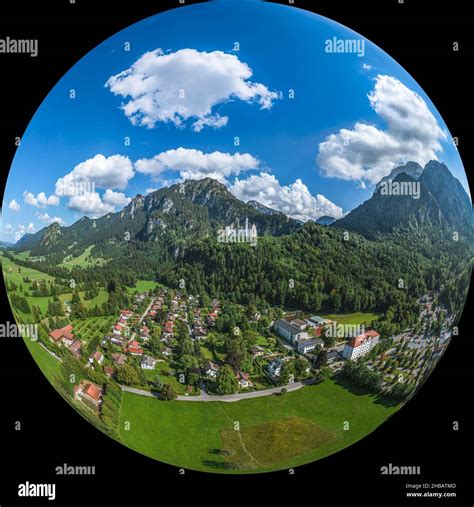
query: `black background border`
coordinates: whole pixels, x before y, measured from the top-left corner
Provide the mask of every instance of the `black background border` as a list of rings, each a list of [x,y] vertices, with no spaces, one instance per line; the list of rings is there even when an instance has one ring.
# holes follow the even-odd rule
[[[0,339],[0,457],[0,505],[39,504],[33,500],[17,498],[18,483],[27,482],[56,482],[57,499],[44,505],[199,505],[203,504],[352,505],[399,505],[404,504],[473,505],[474,499],[471,457],[473,419],[471,414],[473,377],[471,358],[473,333],[467,319],[473,305],[471,290],[460,325],[460,335],[455,338],[432,375],[412,401],[369,436],[347,449],[317,462],[296,468],[294,476],[285,471],[268,474],[237,476],[212,475],[188,470],[181,476],[178,468],[149,459],[111,440],[89,424],[59,396],[42,374],[20,340],[9,338]],[[443,2],[408,0],[401,4],[396,0],[311,1],[295,0],[294,6],[317,12],[347,26],[371,40],[399,62],[420,84],[440,112],[452,134],[460,139],[459,149],[472,189],[471,170],[473,156],[472,83],[469,70],[474,60],[473,42],[474,16],[470,15],[467,1],[453,0]],[[15,137],[22,135],[34,113],[53,86],[78,60],[100,43],[118,31],[146,17],[171,8],[180,8],[178,1],[133,0],[129,2],[78,0],[73,5],[66,0],[4,2],[0,3],[0,38],[38,38],[40,55],[34,59],[26,55],[0,55],[2,111],[0,115],[0,171],[2,192],[15,151]],[[405,482],[456,483],[457,498],[446,500],[406,500]],[[60,477],[54,474],[54,468],[62,463],[96,466],[96,476]],[[388,463],[421,466],[421,477],[380,476],[380,467]],[[14,322],[2,287],[1,321]],[[460,42],[460,52],[452,52],[452,41]],[[22,421],[22,431],[14,431],[15,421]],[[459,421],[459,431],[452,431],[453,421]],[[187,0],[186,4],[200,3]]]

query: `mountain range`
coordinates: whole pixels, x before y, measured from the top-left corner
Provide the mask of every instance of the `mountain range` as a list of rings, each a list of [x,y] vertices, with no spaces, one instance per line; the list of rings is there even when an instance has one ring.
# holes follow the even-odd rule
[[[157,243],[169,246],[184,245],[216,234],[218,230],[228,225],[243,228],[245,219],[256,226],[259,235],[281,236],[290,234],[302,227],[303,223],[256,201],[243,202],[234,196],[225,185],[211,178],[205,178],[200,180],[190,180],[160,189],[146,196],[138,195],[121,211],[108,214],[96,219],[84,217],[69,227],[63,227],[56,223],[42,229],[34,234],[26,234],[12,247],[18,251],[31,250],[32,255],[43,255],[51,253],[69,253],[102,243],[111,245],[118,244],[124,239]],[[427,227],[445,231],[456,231],[473,239],[473,222],[471,201],[461,184],[441,162],[431,161],[423,168],[414,162],[397,167],[377,184],[373,196],[339,220],[325,215],[315,222],[323,225],[356,232],[371,240],[398,228],[414,228]],[[384,186],[391,182],[400,185],[418,185],[419,196],[385,194]]]
[[[302,223],[279,212],[266,207],[255,201],[246,203],[236,198],[222,183],[210,178],[206,178],[199,180],[190,180],[158,190],[145,196],[137,195],[127,206],[117,213],[110,213],[96,219],[84,217],[69,227],[62,227],[56,222],[34,234],[26,234],[16,244],[14,248],[19,251],[31,250],[32,255],[41,255],[60,252],[67,253],[72,249],[79,249],[103,242],[115,243],[127,239],[148,242],[159,242],[166,245],[185,243],[217,234],[218,230],[230,225],[236,228],[243,228],[247,217],[250,224],[255,224],[259,234],[277,236],[289,234],[300,227]]]
[[[374,238],[382,234],[391,232],[398,228],[408,229],[419,228],[433,228],[443,231],[456,231],[460,234],[473,239],[473,222],[472,205],[469,197],[462,185],[451,173],[445,164],[435,161],[429,161],[424,168],[414,162],[410,162],[405,165],[394,168],[391,173],[377,184],[373,196],[344,217],[334,222],[333,226],[356,232],[370,239]],[[395,188],[416,189],[417,195],[395,195]]]

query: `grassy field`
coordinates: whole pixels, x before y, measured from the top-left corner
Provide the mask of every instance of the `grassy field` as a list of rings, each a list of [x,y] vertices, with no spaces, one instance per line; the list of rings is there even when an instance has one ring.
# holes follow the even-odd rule
[[[232,428],[227,428],[221,431],[224,452],[229,456],[228,463],[237,468],[256,469],[271,466],[281,461],[291,460],[307,453],[332,439],[334,434],[317,426],[312,422],[300,417],[291,416],[274,421],[271,421],[243,428],[240,432]]]
[[[16,264],[6,257],[2,256],[2,267],[4,279],[7,281],[15,283],[18,287],[17,294],[24,295],[25,293],[30,293],[32,289],[32,281],[48,283],[49,284],[53,283],[54,278],[40,271],[30,268],[23,267]],[[25,296],[29,304],[39,306],[41,312],[44,314],[47,310],[49,297],[41,297]],[[24,282],[23,278],[27,276],[31,282]],[[17,313],[24,319],[26,316],[19,312]],[[20,291],[20,286],[22,291]]]
[[[359,391],[354,392],[344,385],[331,379],[321,384],[304,388],[284,395],[245,400],[231,403],[219,402],[189,402],[181,401],[165,402],[124,392],[121,414],[120,433],[124,443],[141,453],[168,463],[192,469],[218,473],[241,472],[260,472],[292,467],[316,460],[345,448],[369,434],[399,407],[381,404],[374,396]],[[291,446],[281,442],[281,428],[294,431],[295,435],[288,436]],[[232,433],[237,421],[240,429],[240,435]],[[298,455],[293,455],[292,446],[298,449]],[[130,430],[124,430],[127,420],[130,424]],[[347,421],[349,430],[343,429]],[[309,429],[311,434],[302,437]]]
[[[261,335],[259,335],[256,342],[256,345],[264,347],[266,347],[268,346],[268,342],[267,338]]]
[[[339,324],[344,324],[342,325],[350,324],[359,325],[364,323],[370,325],[373,320],[377,318],[377,314],[371,313],[357,312],[352,313],[344,314],[331,314],[321,315],[321,317],[335,321]]]
[[[163,372],[166,371],[166,372],[175,371],[173,367],[166,361],[161,361],[156,364],[155,370],[146,372],[147,378],[154,381],[158,375],[164,384],[170,384],[174,389],[177,394],[185,394],[186,390],[186,386],[182,383],[180,383],[175,373],[172,375],[164,375]]]
[[[98,257],[92,257],[91,252],[94,246],[92,245],[87,247],[83,253],[76,257],[73,257],[70,255],[64,258],[60,266],[71,270],[74,266],[83,267],[87,267],[100,266],[106,264],[108,260]]]
[[[32,281],[39,281],[52,282],[54,278],[40,271],[30,268],[23,267],[16,264],[6,257],[2,256],[2,268],[5,276],[16,284],[25,288],[30,289],[32,283],[26,283],[23,281],[23,277],[28,277]]]
[[[160,285],[159,283],[154,281],[148,280],[139,280],[136,285],[135,287],[127,287],[127,291],[130,293],[135,293],[133,292],[137,291],[140,293],[151,290]]]
[[[43,281],[48,284],[53,282],[54,278],[40,271],[33,269],[20,266],[13,262],[8,258],[2,257],[2,266],[5,279],[15,283],[18,287],[22,287],[23,293],[31,293],[33,281]],[[79,292],[81,300],[86,308],[91,308],[95,306],[100,306],[107,301],[107,291],[103,288],[99,288],[99,292],[98,296],[90,300],[85,300],[83,291]],[[44,317],[48,307],[48,301],[53,299],[47,296],[36,297],[32,296],[26,296],[28,303],[39,307]],[[72,297],[72,292],[63,294],[58,296],[61,302],[70,301]],[[27,277],[32,281],[27,283],[23,281],[23,277]],[[18,289],[17,294],[22,294]]]
[[[60,361],[47,352],[39,343],[28,338],[25,338],[24,341],[35,362],[40,368],[43,373],[50,381],[54,378],[55,374],[59,373],[61,365]]]
[[[105,288],[100,287],[99,290],[99,294],[95,298],[88,300],[84,300],[84,292],[80,292],[81,299],[84,304],[85,308],[92,308],[96,305],[100,307],[101,305],[107,301],[108,295],[108,294]],[[72,297],[72,294],[69,296]]]
[[[208,342],[205,341],[200,343],[200,349],[203,357],[212,361],[223,361],[225,358],[225,353],[223,341],[216,346],[214,352]]]

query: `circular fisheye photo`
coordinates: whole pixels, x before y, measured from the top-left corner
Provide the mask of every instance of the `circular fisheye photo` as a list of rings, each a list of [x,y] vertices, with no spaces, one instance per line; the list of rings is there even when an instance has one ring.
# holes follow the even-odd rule
[[[49,382],[67,402],[96,428],[130,449],[171,466],[212,473],[261,473],[297,467],[337,453],[366,437],[410,400],[430,375],[456,333],[470,283],[474,230],[468,181],[455,143],[435,106],[414,79],[386,53],[359,34],[331,20],[293,7],[251,1],[206,3],[177,8],[138,22],[103,42],[72,67],[46,97],[27,128],[13,162],[4,193],[0,255],[9,304],[27,349]]]

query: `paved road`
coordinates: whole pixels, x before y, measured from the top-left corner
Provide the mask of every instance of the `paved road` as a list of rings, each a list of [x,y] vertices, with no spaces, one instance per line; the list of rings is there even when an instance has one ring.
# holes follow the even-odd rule
[[[126,386],[122,385],[120,385],[121,389],[128,392],[144,396],[151,397],[158,397],[156,394],[151,392],[139,389]]]
[[[142,315],[140,319],[140,323],[141,323],[150,309],[154,302],[155,302],[156,298],[152,298],[152,299],[149,305]]]
[[[142,315],[139,321],[140,325],[141,324],[151,307],[154,302],[155,302],[156,298],[153,298],[150,303],[149,305]],[[130,340],[134,340],[136,335],[136,332],[132,333]]]
[[[176,400],[183,401],[198,401],[209,402],[214,401],[235,402],[241,400],[270,396],[281,392],[282,387],[286,387],[288,392],[295,391],[303,387],[312,383],[311,381],[307,381],[303,382],[296,382],[284,386],[272,388],[264,390],[233,394],[229,395],[211,395],[202,390],[200,396],[192,396],[178,395]],[[121,385],[122,390],[136,394],[149,397],[157,397],[157,395],[144,390]]]

